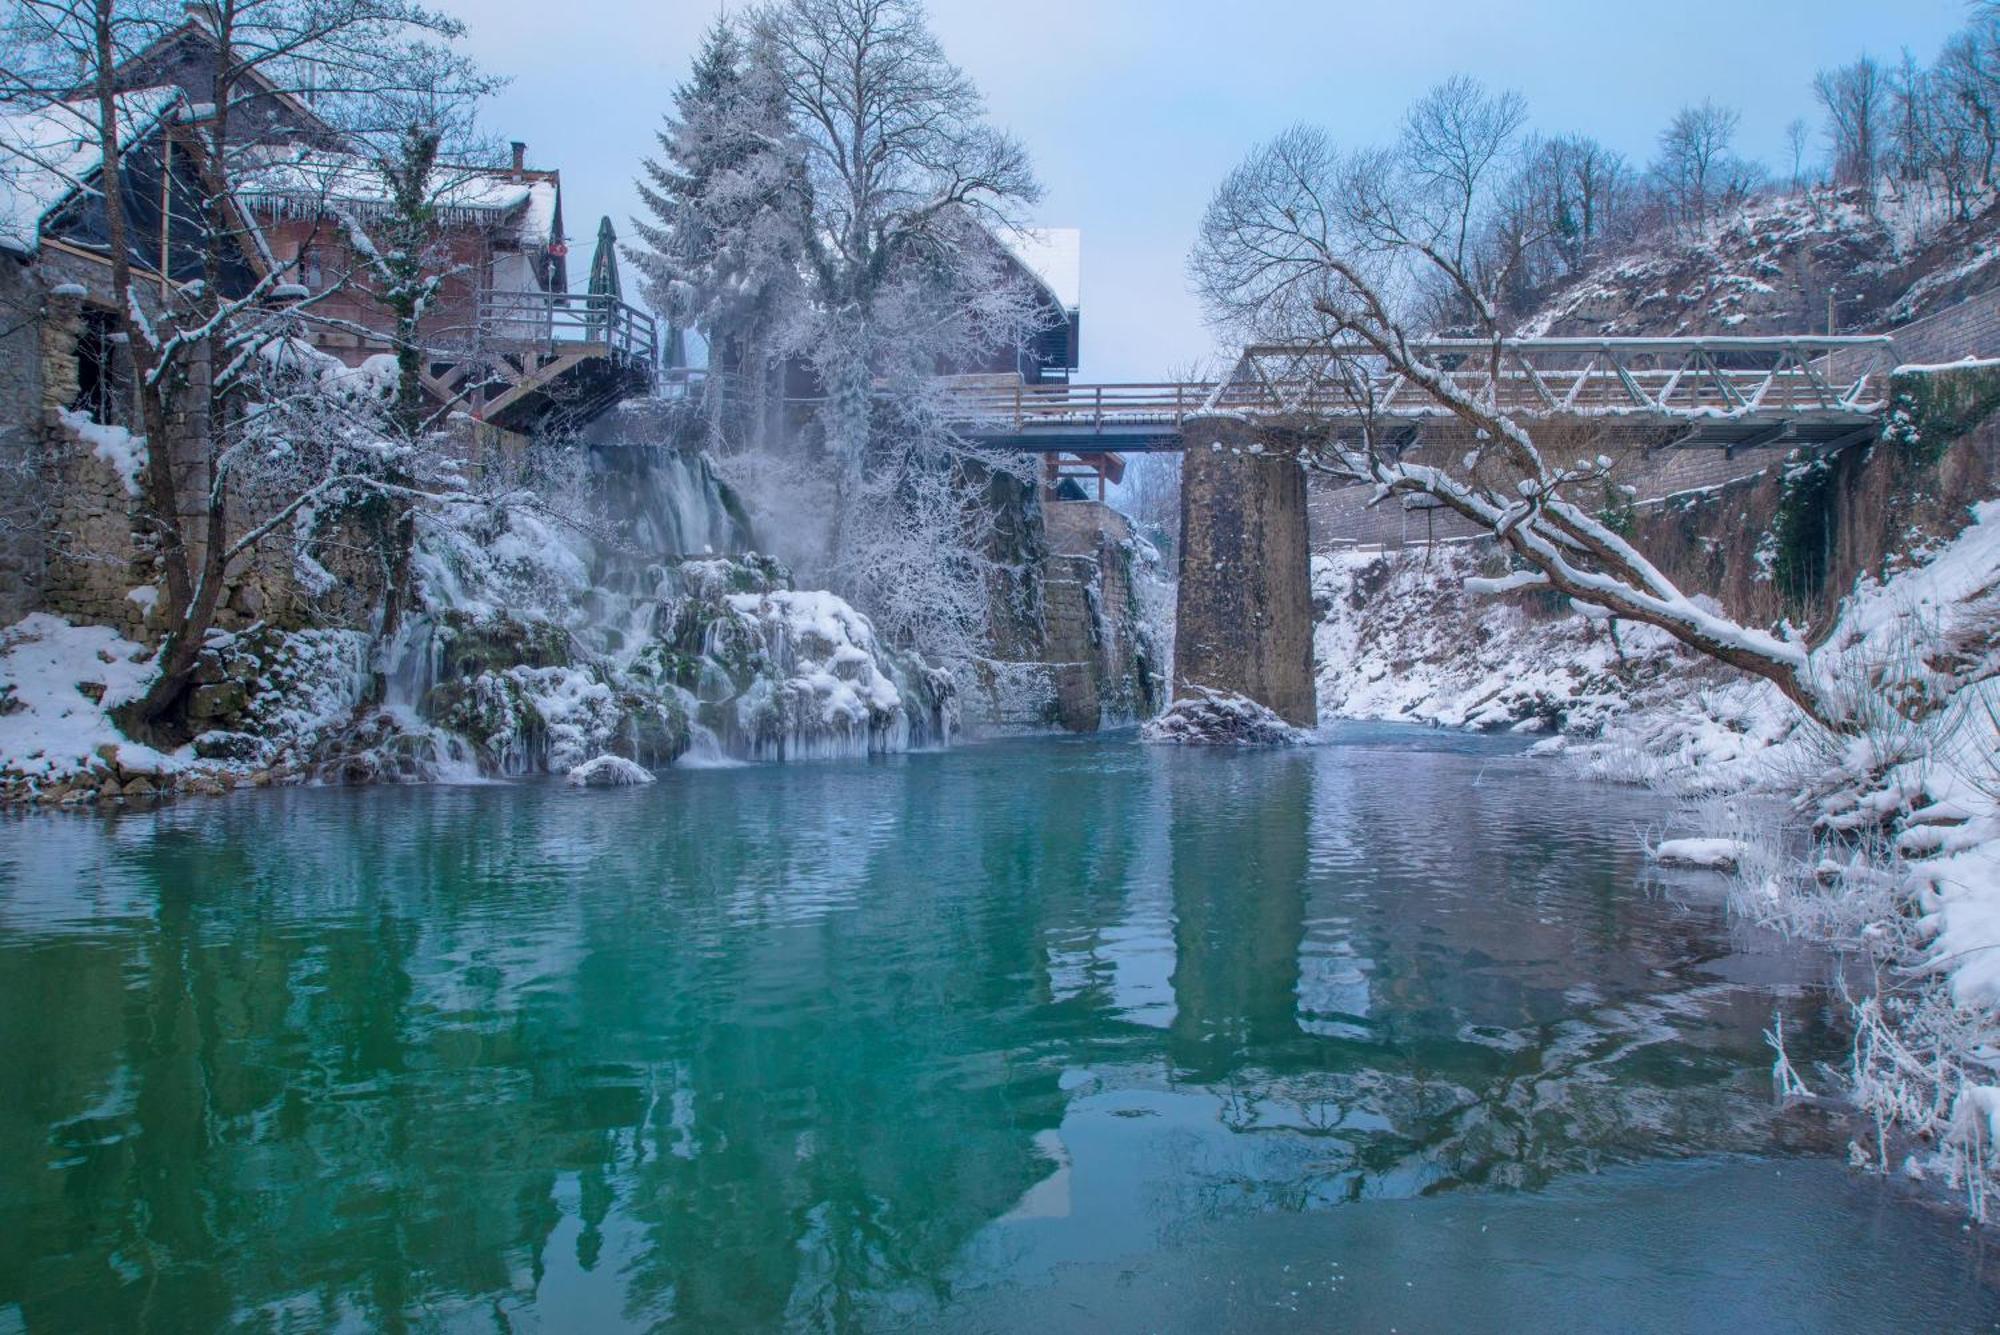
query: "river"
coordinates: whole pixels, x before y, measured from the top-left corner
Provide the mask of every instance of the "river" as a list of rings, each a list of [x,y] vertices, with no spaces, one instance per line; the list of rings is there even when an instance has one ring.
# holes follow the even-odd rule
[[[0,823],[0,1330],[950,1329],[954,1330],[1967,1329],[2000,1321],[1985,1237],[1918,1192],[1843,1167],[1849,1125],[1827,1112],[1774,1106],[1766,1031],[1781,1014],[1795,1061],[1840,1060],[1846,1042],[1826,960],[1731,920],[1715,877],[1650,877],[1638,844],[1666,815],[1649,794],[1584,784],[1506,740],[1351,726],[1309,751],[1236,752],[1143,747],[1128,737],[1004,742],[858,762],[666,772],[651,788],[584,792],[553,784],[266,791],[101,817],[34,811]]]

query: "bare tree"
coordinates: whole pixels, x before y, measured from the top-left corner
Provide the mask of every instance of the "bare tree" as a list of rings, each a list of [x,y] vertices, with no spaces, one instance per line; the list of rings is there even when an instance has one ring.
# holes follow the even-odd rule
[[[810,200],[802,236],[810,291],[789,343],[813,365],[826,397],[821,422],[841,497],[857,497],[869,448],[875,384],[926,378],[985,349],[1018,345],[1031,330],[1031,307],[1005,278],[1003,259],[978,233],[1016,225],[1019,209],[1040,194],[1021,145],[985,124],[982,98],[966,75],[946,59],[916,0],[775,0],[752,13],[756,51],[781,88],[801,147]],[[1012,290],[1015,300],[995,302],[994,294]]]
[[[1937,94],[1945,121],[1963,138],[1969,177],[1981,188],[1992,186],[1996,154],[2000,154],[2000,52],[1995,52],[1995,29],[1989,24],[1977,25],[1952,37],[1946,44],[1936,65]]]
[[[1882,124],[1888,104],[1888,86],[1879,62],[1864,56],[1847,66],[1817,74],[1813,90],[1826,116],[1828,135],[1833,145],[1835,182],[1860,188],[1871,204],[1874,200],[1882,139]]]
[[[1505,348],[1489,274],[1422,238],[1438,230],[1434,199],[1382,189],[1357,200],[1352,183],[1379,163],[1379,155],[1342,153],[1319,131],[1301,126],[1257,150],[1220,184],[1205,215],[1191,259],[1191,273],[1215,321],[1245,338],[1358,344],[1385,368],[1448,410],[1461,426],[1465,449],[1456,459],[1420,463],[1383,438],[1364,417],[1360,437],[1331,436],[1315,451],[1319,465],[1342,477],[1375,486],[1379,496],[1426,495],[1491,534],[1527,567],[1503,587],[1544,586],[1613,615],[1654,625],[1708,656],[1769,680],[1811,717],[1832,729],[1845,726],[1841,712],[1818,687],[1803,643],[1739,624],[1685,594],[1579,496],[1601,495],[1611,461],[1601,455],[1564,462],[1554,456],[1553,432],[1468,392],[1420,351],[1409,321],[1410,295],[1425,281],[1441,281],[1459,293],[1462,307],[1479,313],[1489,372],[1497,376]],[[1478,230],[1481,188],[1457,193],[1467,214],[1444,229],[1448,235]],[[1707,134],[1720,152],[1727,135]]]
[[[1405,116],[1400,156],[1403,177],[1400,193],[1408,204],[1399,214],[1413,222],[1425,245],[1437,249],[1457,267],[1468,269],[1478,262],[1474,250],[1477,219],[1505,159],[1516,147],[1527,122],[1526,100],[1517,92],[1491,93],[1469,76],[1457,75],[1434,87],[1417,101]],[[1380,214],[1387,223],[1400,211],[1385,209]]]
[[[1512,277],[1516,291],[1508,293],[1512,309],[1525,309],[1548,282],[1581,273],[1627,229],[1631,176],[1622,156],[1587,135],[1569,134],[1548,138],[1530,137],[1520,150],[1518,167],[1502,186],[1489,252],[1497,256],[1518,251],[1521,255]]]
[[[315,501],[362,480],[326,473],[255,524],[239,521],[240,477],[255,462],[261,433],[244,429],[260,389],[260,357],[296,315],[272,299],[294,285],[293,266],[262,252],[262,235],[240,207],[238,187],[247,173],[268,168],[271,119],[284,106],[311,102],[317,127],[307,134],[305,148],[338,149],[346,143],[336,124],[345,109],[361,113],[427,67],[409,60],[413,39],[456,37],[462,26],[406,0],[211,0],[182,10],[147,0],[16,0],[3,86],[10,97],[81,96],[92,108],[99,183],[118,183],[129,118],[123,95],[150,43],[182,22],[198,23],[215,52],[206,98],[185,107],[186,136],[201,158],[205,190],[190,224],[200,246],[202,280],[164,286],[157,302],[135,278],[130,222],[122,189],[97,188],[108,242],[111,293],[138,387],[138,419],[147,443],[140,504],[142,522],[154,538],[166,585],[158,672],[146,693],[123,712],[124,726],[139,735],[176,735],[197,656],[215,619],[232,566]],[[228,293],[219,278],[249,261],[258,272],[245,289]],[[190,514],[181,502],[186,495],[202,498]]]
[[[1733,155],[1732,148],[1741,113],[1705,99],[1701,104],[1682,108],[1662,133],[1652,173],[1677,226],[1695,230],[1707,223],[1716,208],[1746,193],[1754,178],[1754,169]]]
[[[1805,163],[1809,151],[1810,127],[1804,118],[1796,118],[1787,124],[1785,134],[1788,155],[1790,162],[1790,187],[1793,193],[1803,193],[1806,187]]]

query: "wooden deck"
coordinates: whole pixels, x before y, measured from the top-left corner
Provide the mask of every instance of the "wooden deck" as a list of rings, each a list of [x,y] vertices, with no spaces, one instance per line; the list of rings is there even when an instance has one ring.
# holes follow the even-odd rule
[[[442,398],[469,398],[475,419],[511,431],[582,425],[622,399],[648,393],[654,388],[658,349],[657,324],[651,315],[612,297],[566,293],[490,292],[481,295],[473,339],[463,353],[432,368],[429,385]]]

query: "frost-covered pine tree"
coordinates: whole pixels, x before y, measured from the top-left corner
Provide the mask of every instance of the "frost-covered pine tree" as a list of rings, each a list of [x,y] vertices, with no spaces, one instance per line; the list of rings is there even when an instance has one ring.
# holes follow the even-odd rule
[[[797,304],[806,206],[799,152],[782,93],[766,64],[752,60],[736,26],[725,17],[709,28],[688,80],[674,93],[674,110],[657,136],[661,153],[644,161],[639,190],[650,218],[633,220],[641,244],[628,248],[647,300],[669,320],[676,338],[692,328],[709,341],[709,368],[741,376],[735,397],[745,410],[734,417],[735,445],[757,435],[773,367],[784,350],[776,334]]]

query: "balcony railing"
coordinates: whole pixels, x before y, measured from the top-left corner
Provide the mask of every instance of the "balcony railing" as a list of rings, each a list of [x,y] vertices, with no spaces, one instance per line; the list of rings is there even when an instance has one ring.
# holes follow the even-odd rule
[[[478,334],[481,343],[493,350],[532,350],[547,354],[597,351],[614,358],[653,366],[657,357],[657,329],[654,317],[613,297],[601,295],[492,290],[481,295]]]

